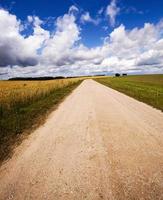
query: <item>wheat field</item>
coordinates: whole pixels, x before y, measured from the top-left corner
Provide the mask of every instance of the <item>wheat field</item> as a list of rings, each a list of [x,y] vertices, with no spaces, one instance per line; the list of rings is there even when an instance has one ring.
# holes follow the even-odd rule
[[[52,110],[54,110],[59,103],[75,88],[82,82],[82,78],[72,78],[68,79],[62,79],[42,81],[0,81],[0,162],[8,157],[12,152],[13,145],[17,144],[20,140],[20,135],[23,136],[25,131],[31,133],[33,127],[35,128],[46,119],[46,115]]]
[[[24,102],[32,101],[37,98],[47,95],[56,89],[62,88],[72,84],[80,80],[78,79],[80,78],[76,78],[72,79],[62,79],[58,80],[38,81],[0,81],[0,105],[2,106],[6,106],[9,108],[18,103],[19,104],[26,103]]]

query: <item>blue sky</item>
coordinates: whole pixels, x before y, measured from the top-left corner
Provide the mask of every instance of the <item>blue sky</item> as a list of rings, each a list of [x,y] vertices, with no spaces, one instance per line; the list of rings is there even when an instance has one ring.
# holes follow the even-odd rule
[[[152,0],[150,1],[144,0],[60,0],[56,1],[52,0],[17,0],[13,1],[5,0],[1,0],[0,5],[2,14],[0,22],[4,31],[11,30],[13,37],[9,43],[7,43],[8,37],[4,39],[4,36],[0,37],[1,43],[0,50],[1,66],[2,74],[8,74],[8,76],[14,76],[19,71],[21,75],[37,75],[57,75],[66,74],[71,75],[76,74],[99,73],[107,72],[110,73],[117,71],[128,71],[132,73],[137,72],[141,73],[152,72],[158,73],[162,72],[162,37],[163,33],[162,29],[163,9],[163,0]],[[25,50],[20,57],[20,52],[14,52],[15,58],[8,58],[6,53],[1,53],[2,47],[6,48],[12,44],[12,49],[25,48],[28,42],[30,43],[33,39],[33,48]],[[141,35],[145,38],[149,31],[149,39],[153,44],[147,42],[141,42]],[[134,53],[127,57],[124,53],[126,48]],[[128,68],[118,67],[120,63],[127,64]],[[137,34],[140,41],[134,42]],[[70,44],[64,47],[63,42]],[[122,51],[119,53],[116,52],[116,48]],[[59,51],[57,55],[51,52]],[[66,27],[66,23],[70,24],[69,28]],[[19,22],[19,29],[15,28]],[[65,49],[61,56],[61,49]],[[133,33],[136,28],[135,37]],[[158,43],[155,48],[154,43]],[[142,52],[145,57],[142,58]],[[84,53],[90,56],[83,55]],[[16,20],[12,18],[15,16]],[[74,33],[73,37],[70,36]],[[57,40],[62,42],[56,42]],[[73,65],[78,67],[72,67]]]
[[[17,0],[13,1],[9,0],[1,0],[0,3],[1,7],[8,9],[20,19],[25,20],[28,15],[34,15],[39,16],[42,20],[47,18],[52,17],[56,18],[65,14],[70,6],[74,5],[78,7],[82,11],[80,12],[88,11],[93,18],[97,18],[97,13],[101,8],[105,9],[110,2],[110,0],[51,0]],[[121,11],[117,16],[116,26],[123,24],[129,29],[136,27],[143,27],[145,22],[156,23],[163,17],[163,0],[156,0],[158,1],[153,0],[149,1],[150,0],[118,0],[117,4],[121,7]],[[98,28],[90,23],[82,27],[82,33],[81,31],[83,42],[90,47],[92,46],[96,46],[102,43],[101,38],[106,37],[107,34],[113,30],[113,27],[108,27],[108,32],[103,29],[104,26],[108,26],[108,19],[104,19],[99,23]],[[104,18],[104,12],[101,18]]]

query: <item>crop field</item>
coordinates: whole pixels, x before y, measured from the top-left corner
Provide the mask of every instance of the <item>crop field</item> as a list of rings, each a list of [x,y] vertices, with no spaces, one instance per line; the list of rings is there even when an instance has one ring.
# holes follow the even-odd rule
[[[163,112],[139,102],[134,99],[135,98],[163,110],[163,75],[141,75],[143,76],[103,77],[87,77],[46,81],[4,81],[0,82],[1,90],[0,125],[1,129],[0,136],[0,199],[55,199],[59,200],[64,199],[75,199],[80,200],[89,199],[124,199],[128,200],[133,199],[138,199],[159,200],[162,194],[163,188],[163,173],[162,169],[163,163],[163,122]],[[82,85],[75,90],[70,94],[70,92],[81,83],[83,79]],[[70,98],[63,98],[68,94]],[[21,145],[22,139],[26,139]],[[57,104],[62,101],[62,104]],[[129,96],[124,95],[123,92]]]
[[[95,79],[96,81],[126,94],[138,100],[146,103],[154,107],[163,111],[163,75],[131,75],[133,76],[115,77],[107,77],[99,78]]]
[[[0,161],[6,158],[10,154],[12,149],[19,138],[23,131],[28,131],[28,129],[33,129],[30,127],[34,127],[45,118],[47,112],[56,105],[68,94],[78,85],[81,83],[81,79],[76,78],[72,79],[65,79],[45,81],[0,81]]]

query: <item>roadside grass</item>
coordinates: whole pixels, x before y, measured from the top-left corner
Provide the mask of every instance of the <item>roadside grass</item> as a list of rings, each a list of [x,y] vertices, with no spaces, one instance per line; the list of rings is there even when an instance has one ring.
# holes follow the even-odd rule
[[[100,83],[119,91],[138,100],[148,104],[154,107],[163,111],[163,75],[159,75],[155,74],[156,75],[133,75],[121,77],[106,77],[93,79]]]
[[[0,162],[1,162],[8,158],[12,155],[13,149],[16,145],[22,141],[23,137],[29,133],[34,129],[41,123],[45,121],[47,115],[51,110],[55,109],[58,104],[74,89],[81,83],[82,79],[68,79],[64,80],[42,81],[0,81],[1,90],[0,91]]]

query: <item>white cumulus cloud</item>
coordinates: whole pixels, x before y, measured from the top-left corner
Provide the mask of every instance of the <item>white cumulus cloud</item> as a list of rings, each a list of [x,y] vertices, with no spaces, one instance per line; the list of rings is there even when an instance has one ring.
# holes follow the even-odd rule
[[[7,10],[0,9],[0,78],[6,78],[16,76],[52,76],[65,75],[63,76],[84,75],[106,73],[124,72],[141,73],[163,73],[163,21],[158,22],[157,24],[145,23],[143,27],[139,28],[136,27],[128,31],[123,24],[113,30],[104,40],[103,44],[97,47],[89,48],[82,43],[81,32],[82,31],[78,23],[77,17],[74,12],[75,8],[71,8],[67,13],[54,20],[55,25],[55,29],[51,31],[45,30],[43,27],[44,22],[37,16],[28,16],[27,19],[33,31],[30,35],[25,36],[22,34],[23,24],[15,15],[11,14]]]
[[[92,24],[98,25],[100,21],[99,18],[95,19],[94,19],[91,17],[89,12],[84,12],[86,13],[82,14],[80,19],[83,24],[90,22],[88,23],[94,23]]]
[[[116,17],[120,11],[120,9],[117,5],[117,0],[111,0],[111,2],[107,7],[106,11],[106,15],[109,16],[110,22],[110,24],[113,28],[115,25],[116,21]]]
[[[7,10],[0,9],[0,60],[0,66],[8,66],[19,65],[23,66],[36,65],[38,61],[37,49],[38,49],[45,39],[49,36],[48,32],[41,28],[40,25],[41,22],[37,16],[32,19],[34,24],[33,27],[33,34],[28,37],[24,37],[21,33],[22,29],[22,25],[20,20],[17,19],[15,15],[10,14]]]

